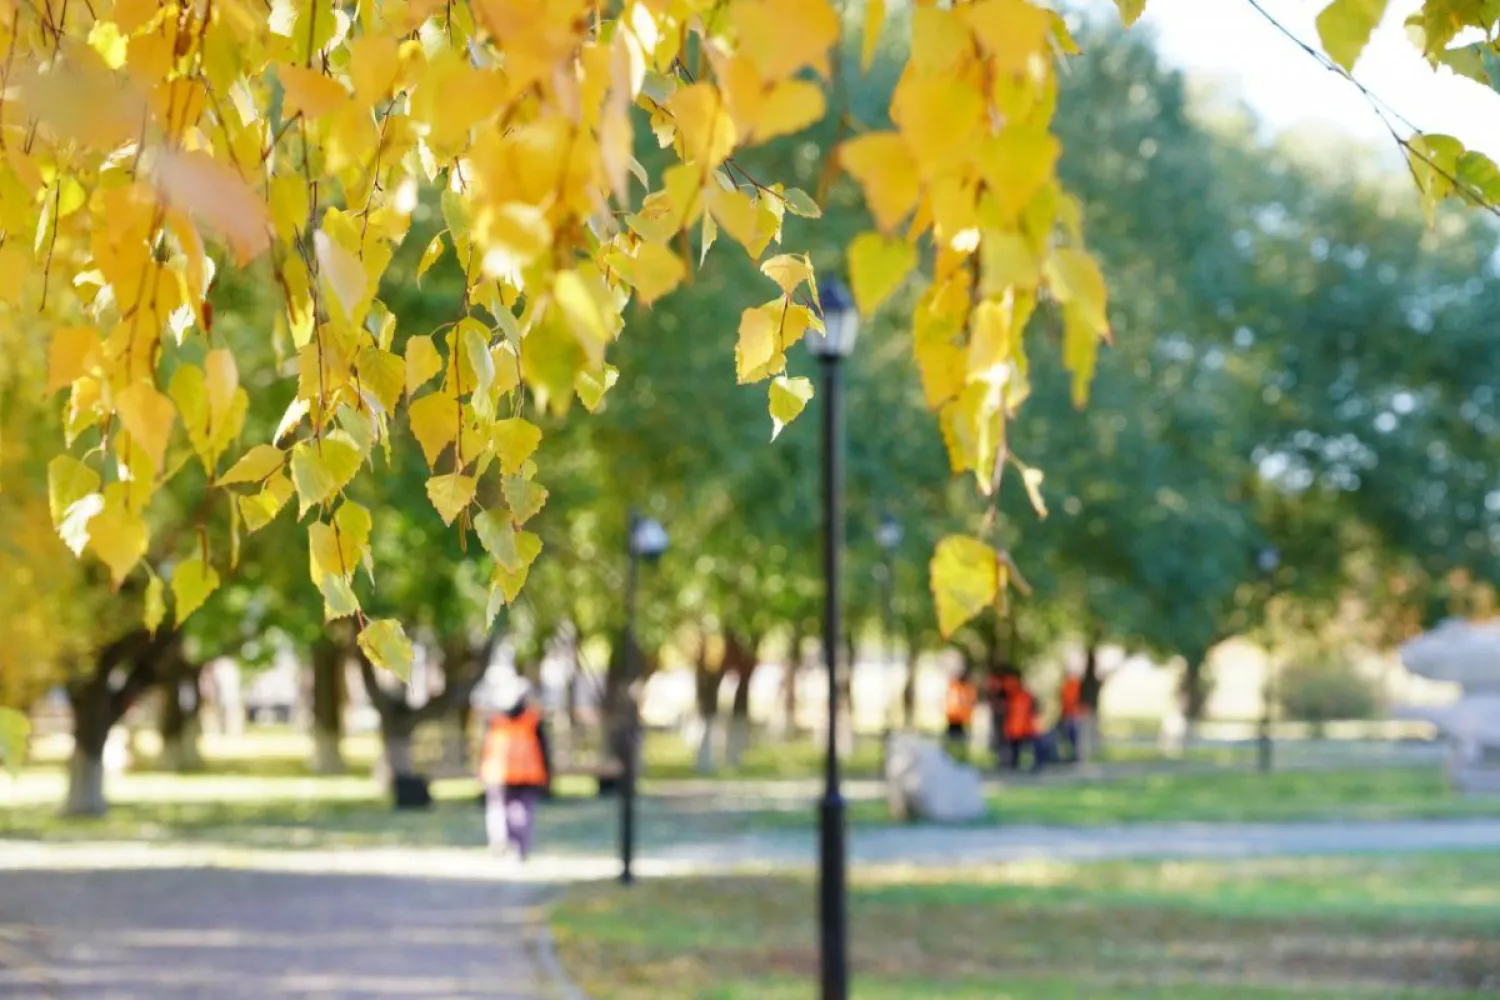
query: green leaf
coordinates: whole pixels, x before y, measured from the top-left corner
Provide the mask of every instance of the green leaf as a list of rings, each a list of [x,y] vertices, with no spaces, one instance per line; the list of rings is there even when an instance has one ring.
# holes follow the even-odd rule
[[[416,277],[419,284],[425,274],[441,256],[445,246],[442,233],[438,233],[432,239],[424,250],[416,270]]]
[[[490,618],[493,618],[497,599],[506,604],[513,602],[525,583],[530,567],[542,550],[542,540],[532,532],[521,531],[516,534],[515,543],[520,566],[513,570],[497,564],[491,579]]]
[[[144,597],[144,612],[143,616],[144,624],[153,635],[158,631],[165,617],[166,609],[164,584],[160,577],[152,573],[148,582]]]
[[[794,187],[788,189],[782,194],[787,210],[798,216],[809,218],[820,218],[823,212],[814,199],[803,190]]]
[[[413,647],[401,624],[393,619],[379,619],[370,622],[358,636],[358,644],[372,664],[393,674],[403,681],[409,680],[413,661]]]
[[[324,575],[319,582],[319,589],[324,599],[324,615],[327,623],[356,613],[360,608],[360,604],[349,582],[336,574],[329,573]]]
[[[219,573],[211,566],[206,564],[199,554],[177,565],[172,577],[172,583],[176,620],[179,625],[198,609],[220,585]]]
[[[516,524],[523,524],[543,508],[549,491],[534,481],[518,475],[502,477],[502,489],[504,497],[514,516]]]
[[[320,441],[305,441],[296,445],[292,451],[291,466],[292,480],[299,498],[299,518],[312,507],[330,499],[345,487],[357,472],[362,460],[362,454],[357,444],[343,431],[336,431],[327,435]]]
[[[482,546],[504,568],[513,572],[520,569],[522,563],[517,546],[517,531],[509,513],[502,510],[485,510],[474,518],[473,524]]]
[[[1323,48],[1334,61],[1346,71],[1352,71],[1373,32],[1384,16],[1388,0],[1334,0],[1318,15],[1316,23]]]
[[[0,761],[13,776],[18,774],[31,728],[31,724],[27,716],[21,712],[10,708],[0,707]]]
[[[769,389],[769,411],[773,421],[773,441],[781,431],[801,413],[813,395],[813,385],[807,378],[797,377],[777,376],[771,383]]]

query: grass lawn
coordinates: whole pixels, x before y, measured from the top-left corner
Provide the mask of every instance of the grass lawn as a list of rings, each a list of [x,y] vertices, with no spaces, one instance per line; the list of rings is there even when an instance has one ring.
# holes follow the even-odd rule
[[[939,996],[964,1000],[1148,1000],[1270,1000],[1274,998],[1467,1000],[1500,992],[1500,857],[1449,855],[1174,863],[1020,864],[949,873],[890,871],[861,877],[852,893],[853,966],[860,1000],[921,1000]],[[553,920],[564,966],[596,1000],[627,1000],[663,996],[712,1000],[811,999],[816,972],[815,890],[808,878],[763,878],[651,881],[627,891],[605,885],[572,889],[554,909]]]
[[[1079,784],[1014,781],[991,796],[993,815],[1003,821],[1077,825],[1099,825],[1151,821],[1251,822],[1329,819],[1366,820],[1500,815],[1500,796],[1463,796],[1450,788],[1441,769],[1434,766],[1284,771],[1263,774],[1247,769],[1125,775]]]

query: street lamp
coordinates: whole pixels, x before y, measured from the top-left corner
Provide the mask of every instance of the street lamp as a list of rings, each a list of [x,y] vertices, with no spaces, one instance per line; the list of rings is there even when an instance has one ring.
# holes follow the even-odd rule
[[[654,562],[666,551],[669,541],[666,531],[659,522],[633,511],[629,514],[628,563],[625,597],[626,617],[624,636],[623,680],[626,717],[622,720],[623,750],[622,756],[620,832],[621,884],[630,885],[633,879],[636,773],[639,750],[639,709],[634,703],[633,684],[639,673],[635,628],[639,567],[641,561]]]
[[[1275,671],[1273,642],[1268,622],[1266,662],[1262,694],[1263,706],[1258,735],[1258,765],[1261,772],[1266,773],[1271,771],[1273,763],[1273,745],[1271,731],[1272,707],[1275,696]],[[1280,564],[1280,554],[1274,546],[1268,546],[1258,551],[1256,559],[1257,567],[1269,583],[1270,589],[1274,592],[1274,575]]]
[[[894,629],[894,560],[896,551],[904,539],[904,530],[902,524],[891,513],[886,513],[880,521],[874,536],[884,555],[883,568],[883,621],[882,625],[888,661],[887,669],[894,665],[895,656]],[[890,686],[887,680],[886,734],[888,744],[891,727]]]
[[[851,353],[858,335],[859,317],[848,289],[836,278],[826,281],[822,290],[823,332],[810,330],[806,337],[808,348],[821,364],[823,385],[822,454],[825,602],[823,630],[823,649],[827,680],[827,737],[824,796],[820,805],[820,941],[822,1000],[847,1000],[849,988],[848,955],[845,805],[841,795],[837,740],[838,708],[837,649],[841,632],[841,550],[844,538],[842,425],[840,363]]]

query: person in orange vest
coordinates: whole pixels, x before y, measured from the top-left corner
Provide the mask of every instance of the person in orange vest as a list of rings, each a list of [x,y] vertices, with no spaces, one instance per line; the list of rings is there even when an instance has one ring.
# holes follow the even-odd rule
[[[523,687],[511,708],[490,718],[480,760],[480,779],[485,789],[487,839],[493,849],[512,850],[521,861],[530,854],[536,805],[550,786],[551,774],[550,755],[545,724],[540,710],[532,704],[528,691]]]
[[[1043,753],[1038,739],[1036,698],[1026,689],[1018,673],[1005,676],[1005,710],[1003,730],[1007,755],[1007,763],[1011,770],[1019,770],[1023,750],[1029,749],[1032,757],[1032,770],[1040,770],[1043,762]]]
[[[947,743],[951,752],[960,757],[967,757],[970,729],[979,694],[970,669],[966,666],[960,674],[950,680],[946,697]]]
[[[1066,744],[1070,761],[1079,760],[1079,720],[1084,708],[1081,698],[1082,684],[1081,679],[1078,675],[1069,673],[1064,676],[1060,687],[1059,696],[1060,708],[1057,728],[1060,739]]]

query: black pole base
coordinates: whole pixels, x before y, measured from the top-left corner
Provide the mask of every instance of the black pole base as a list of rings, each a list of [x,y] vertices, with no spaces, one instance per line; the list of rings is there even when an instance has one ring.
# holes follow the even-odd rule
[[[820,800],[820,932],[822,965],[821,1000],[847,1000],[849,993],[846,858],[846,813],[844,799],[834,791]]]

